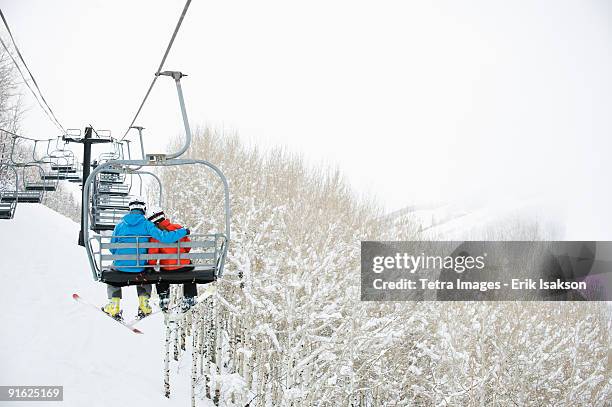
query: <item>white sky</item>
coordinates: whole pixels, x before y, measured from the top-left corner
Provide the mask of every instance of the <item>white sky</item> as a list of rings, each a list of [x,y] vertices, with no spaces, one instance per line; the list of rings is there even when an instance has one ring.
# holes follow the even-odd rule
[[[191,125],[208,125],[238,132],[243,139],[266,145],[284,145],[305,155],[311,162],[338,165],[358,191],[378,196],[390,211],[411,203],[461,199],[469,197],[504,199],[546,195],[550,201],[567,205],[569,237],[587,239],[612,238],[611,195],[609,185],[612,118],[611,4],[606,1],[390,1],[308,0],[212,1],[194,0],[165,68],[181,70],[189,75],[183,82]],[[110,128],[115,136],[123,134],[153,75],[185,0],[0,0],[2,7],[26,59],[61,122],[67,127]],[[137,123],[146,127],[148,151],[160,150],[168,137],[182,130],[173,81],[162,77]],[[58,134],[29,98],[30,109],[23,126],[28,135],[43,139]]]

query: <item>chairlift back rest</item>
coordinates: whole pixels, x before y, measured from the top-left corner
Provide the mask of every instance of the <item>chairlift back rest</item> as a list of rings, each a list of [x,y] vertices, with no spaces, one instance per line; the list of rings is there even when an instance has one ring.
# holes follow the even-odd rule
[[[100,281],[115,286],[124,286],[165,282],[171,284],[195,283],[202,284],[213,282],[217,277],[220,257],[223,252],[226,241],[225,235],[220,234],[213,235],[191,235],[191,242],[179,242],[168,244],[164,243],[150,242],[148,237],[144,236],[136,237],[138,242],[111,242],[112,237],[104,236],[96,236],[91,239],[99,242],[99,251],[95,253],[99,264],[98,275]],[[120,265],[122,269],[138,268],[139,272],[123,272],[113,268],[114,260],[126,260],[135,261],[137,265],[131,266]],[[150,260],[154,260],[164,268],[164,261],[170,260],[174,263],[166,266],[181,267],[181,270],[155,271],[156,265],[145,264]],[[148,253],[151,248],[164,249],[175,249],[177,253]],[[134,254],[110,254],[110,250],[132,249]],[[191,264],[181,264],[181,260],[189,259]],[[190,252],[182,253],[180,249],[191,248]],[[127,235],[121,238],[129,238]],[[184,271],[185,267],[189,271]]]
[[[99,184],[96,192],[99,194],[112,195],[125,196],[129,195],[130,188],[128,185],[120,184]]]
[[[117,223],[126,215],[129,213],[129,209],[124,210],[111,208],[111,209],[101,208],[94,212],[93,211],[93,215],[96,220],[112,219],[117,221]]]
[[[101,211],[120,211],[125,214],[125,213],[129,212],[129,207],[128,205],[124,205],[117,203],[96,203],[92,209],[93,213],[97,213]]]
[[[119,207],[123,207],[127,208],[130,202],[130,198],[125,196],[101,195],[97,194],[92,201],[94,208],[101,206]]]
[[[97,240],[99,249],[96,253],[100,270],[111,269],[114,262],[118,260],[128,260],[137,262],[132,266],[121,266],[121,268],[154,268],[154,265],[143,264],[151,260],[167,260],[174,261],[177,266],[181,264],[180,260],[190,260],[195,270],[206,270],[215,269],[226,242],[225,236],[221,234],[214,234],[210,235],[191,235],[189,242],[179,241],[175,243],[168,243],[150,242],[150,237],[144,236],[121,236],[114,239],[131,238],[138,240],[133,242],[111,242],[112,236],[94,236],[91,240]],[[173,249],[177,253],[161,253],[149,254],[149,249]],[[122,254],[112,254],[110,250],[122,250]],[[181,252],[186,248],[190,248],[190,252]],[[124,250],[129,250],[133,252],[125,254]]]
[[[136,249],[151,248],[166,249],[173,248],[177,249],[188,248],[211,248],[216,246],[215,241],[211,240],[183,242],[179,241],[175,243],[168,243],[150,242],[148,237],[139,237],[144,240],[139,242],[117,243],[101,243],[101,249],[129,249],[131,248]],[[183,255],[188,253],[181,253],[181,259]]]

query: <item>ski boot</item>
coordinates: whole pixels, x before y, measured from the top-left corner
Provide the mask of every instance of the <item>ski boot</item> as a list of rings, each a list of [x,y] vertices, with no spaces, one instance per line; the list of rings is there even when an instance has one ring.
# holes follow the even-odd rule
[[[159,305],[161,309],[164,313],[168,311],[170,300],[169,292],[160,292],[162,293],[158,293],[159,299]]]
[[[185,313],[191,309],[197,303],[195,297],[183,297],[181,302],[180,307],[182,313]]]
[[[137,317],[141,319],[151,314],[152,313],[152,309],[149,304],[149,296],[147,295],[142,295],[138,297],[139,301],[139,305]]]
[[[101,308],[103,312],[115,319],[122,321],[122,310],[120,310],[120,298],[118,298],[114,297],[110,299],[108,304]]]

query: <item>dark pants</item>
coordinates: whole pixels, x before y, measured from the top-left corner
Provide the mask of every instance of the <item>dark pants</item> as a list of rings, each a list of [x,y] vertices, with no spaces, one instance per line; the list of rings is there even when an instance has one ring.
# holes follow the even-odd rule
[[[114,298],[122,298],[122,287],[116,287],[111,285],[107,285],[107,294],[109,299]],[[138,297],[145,295],[150,297],[152,291],[152,287],[149,283],[144,285],[137,285],[136,288]]]
[[[184,297],[193,297],[197,296],[197,285],[194,283],[183,283],[183,293]],[[169,294],[170,283],[166,282],[161,282],[156,284],[156,288],[158,295]],[[192,271],[194,266],[187,266],[182,268],[174,270],[166,271],[167,273],[178,272]]]

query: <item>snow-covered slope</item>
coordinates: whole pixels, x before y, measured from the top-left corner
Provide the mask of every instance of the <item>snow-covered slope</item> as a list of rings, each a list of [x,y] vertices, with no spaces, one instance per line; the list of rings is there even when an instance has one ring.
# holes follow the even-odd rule
[[[496,239],[502,238],[519,240],[530,236],[525,235],[534,232],[530,229],[537,228],[540,238],[559,239],[563,238],[563,215],[545,203],[534,199],[528,200],[510,200],[487,202],[459,202],[448,204],[410,206],[390,214],[387,218],[399,225],[406,219],[419,226],[419,230],[423,231],[423,237],[447,240],[463,240]]]
[[[162,391],[163,343],[163,323],[160,315],[153,316],[139,326],[146,334],[136,335],[99,313],[75,302],[70,296],[74,292],[99,305],[106,301],[105,285],[93,281],[84,249],[76,244],[79,226],[72,221],[41,205],[20,204],[14,220],[0,223],[0,362],[0,385],[64,385],[64,406],[150,406],[189,405],[189,360],[179,361],[179,367],[184,366],[185,375],[177,375],[176,366],[171,373],[172,399],[165,399]],[[137,308],[135,287],[124,288],[123,315],[131,319]]]

